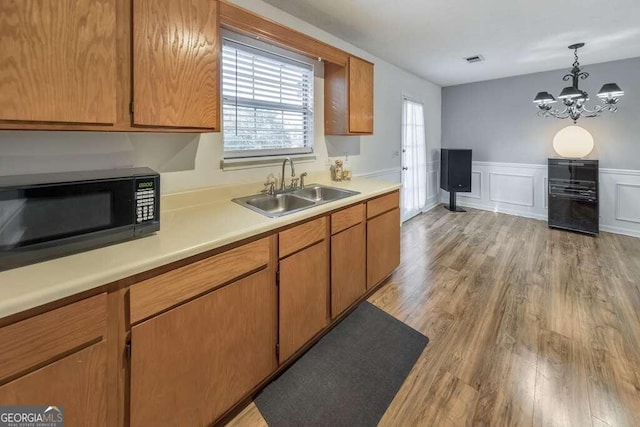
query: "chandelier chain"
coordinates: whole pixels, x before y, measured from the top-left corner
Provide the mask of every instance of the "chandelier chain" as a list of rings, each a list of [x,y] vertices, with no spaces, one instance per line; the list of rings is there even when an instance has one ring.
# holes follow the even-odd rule
[[[575,67],[580,67],[579,58],[577,53],[578,51],[578,47],[574,48],[574,57],[575,59],[573,65]]]

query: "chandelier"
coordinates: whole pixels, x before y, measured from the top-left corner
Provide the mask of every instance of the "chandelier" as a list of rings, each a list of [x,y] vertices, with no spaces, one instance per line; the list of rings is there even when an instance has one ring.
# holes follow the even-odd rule
[[[585,104],[589,99],[587,92],[583,90],[579,89],[579,80],[584,80],[589,77],[589,73],[582,71],[578,58],[578,49],[583,47],[585,43],[578,43],[569,46],[568,48],[574,50],[574,56],[575,60],[572,68],[569,73],[563,76],[563,81],[572,81],[572,85],[564,88],[558,97],[562,101],[565,106],[564,110],[553,109],[551,105],[557,102],[555,98],[548,92],[539,92],[533,101],[537,106],[539,110],[538,115],[545,117],[553,117],[561,119],[571,118],[575,124],[580,117],[597,117],[604,111],[608,111],[613,112],[617,111],[617,103],[624,93],[616,83],[610,83],[604,84],[597,95],[603,103],[602,105],[597,105],[590,110]]]

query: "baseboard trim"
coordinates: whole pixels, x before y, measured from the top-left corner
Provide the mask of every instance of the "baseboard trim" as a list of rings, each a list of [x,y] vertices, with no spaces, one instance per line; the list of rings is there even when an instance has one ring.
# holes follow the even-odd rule
[[[495,207],[487,206],[482,204],[464,201],[458,200],[457,204],[461,206],[473,208],[491,212],[501,213],[506,214],[523,217],[539,220],[546,221],[548,216],[535,213],[522,211],[515,209],[506,209],[502,207]]]
[[[547,222],[547,218],[546,216],[533,213],[501,208],[494,208],[474,203],[470,203],[458,201],[458,205],[490,212],[500,213],[510,215],[534,219]],[[604,225],[600,225],[600,232],[606,232],[640,238],[640,231],[629,229]],[[424,212],[429,211],[440,204],[435,205],[425,209]]]
[[[437,201],[428,205],[423,208],[422,213],[425,213],[435,208],[441,204],[441,203]]]
[[[614,227],[606,225],[601,225],[600,227],[600,231],[603,231],[611,233],[616,234],[624,235],[632,237],[640,238],[640,231],[616,227]]]

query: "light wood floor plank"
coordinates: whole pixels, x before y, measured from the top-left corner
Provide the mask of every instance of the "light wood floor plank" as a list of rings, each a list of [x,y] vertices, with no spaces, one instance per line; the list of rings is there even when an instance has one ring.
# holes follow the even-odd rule
[[[428,336],[431,340],[383,417],[381,425],[461,426],[470,425],[505,426],[640,426],[640,239],[605,233],[596,238],[550,229],[541,221],[470,209],[467,213],[457,214],[438,207],[405,223],[402,228],[402,259],[400,267],[380,290],[370,297],[370,302]],[[266,425],[255,405],[251,404],[231,422],[237,426]]]

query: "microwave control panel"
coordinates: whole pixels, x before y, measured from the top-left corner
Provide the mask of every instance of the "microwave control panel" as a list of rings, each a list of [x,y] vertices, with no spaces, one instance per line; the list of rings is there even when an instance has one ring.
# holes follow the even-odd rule
[[[141,223],[154,220],[156,216],[156,198],[155,179],[139,179],[136,183],[136,222]]]

